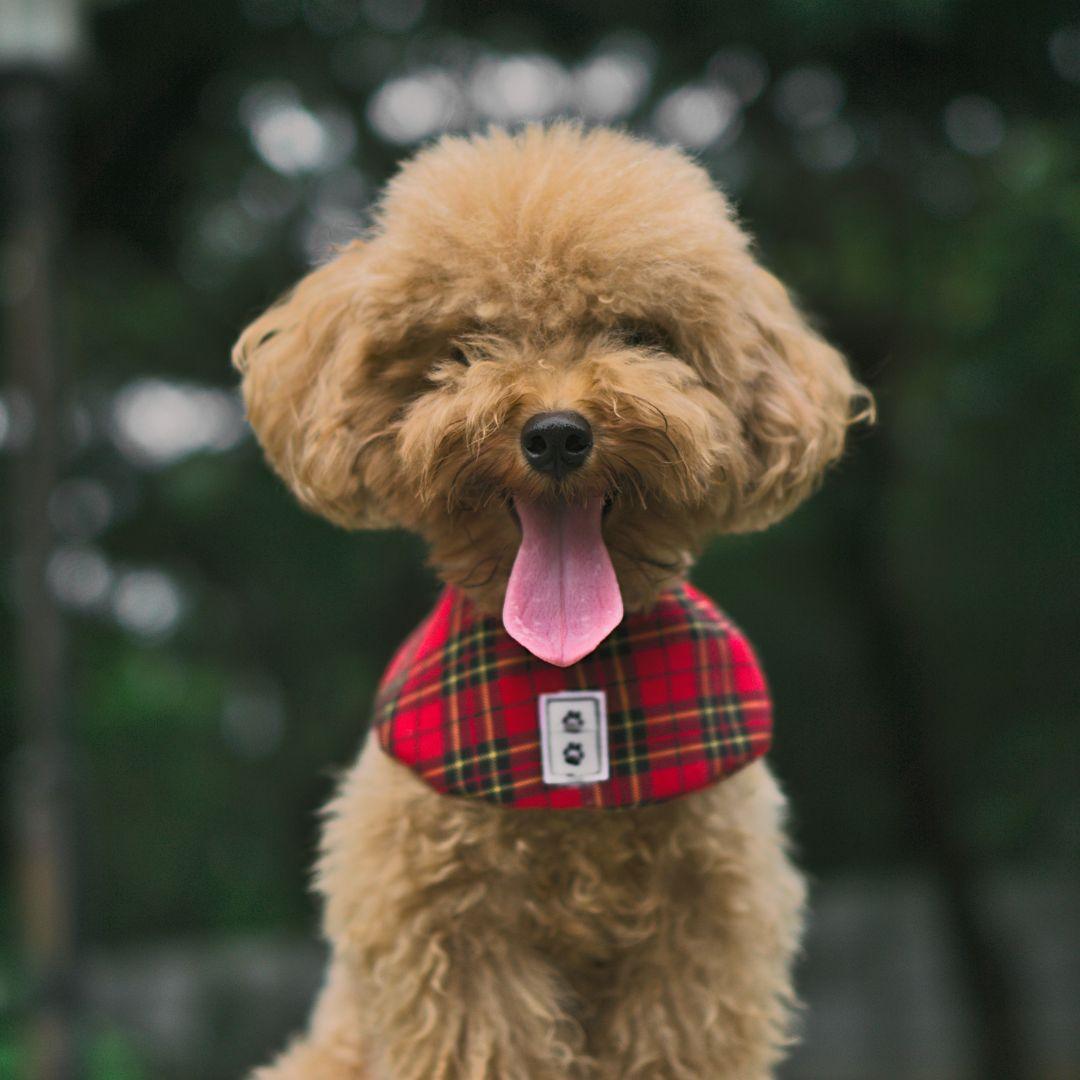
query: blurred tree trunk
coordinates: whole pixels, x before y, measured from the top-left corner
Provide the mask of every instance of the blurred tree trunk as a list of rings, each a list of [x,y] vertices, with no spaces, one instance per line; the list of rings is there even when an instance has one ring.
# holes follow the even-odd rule
[[[938,884],[946,926],[955,944],[958,970],[972,1031],[975,1057],[973,1075],[981,1080],[1014,1080],[1029,1075],[1016,984],[987,923],[979,866],[957,834],[958,810],[947,776],[948,763],[940,761],[934,732],[947,726],[923,673],[923,650],[905,609],[900,572],[891,564],[887,494],[896,490],[898,467],[888,428],[861,442],[857,455],[865,459],[872,488],[868,502],[847,526],[851,577],[863,586],[857,603],[866,619],[866,638],[884,712],[883,725],[891,737],[890,760],[898,767],[901,796],[914,851],[929,862]]]
[[[15,759],[13,783],[17,874],[25,953],[31,980],[30,1076],[37,1080],[63,1080],[76,1075],[76,961],[71,758],[66,729],[67,685],[64,624],[47,582],[48,563],[55,543],[48,510],[62,451],[62,380],[57,347],[56,258],[60,242],[59,85],[46,75],[28,70],[8,72],[0,89],[0,118],[6,135],[5,174],[8,180],[6,255],[6,339],[15,433],[10,507],[13,519],[21,748]]]

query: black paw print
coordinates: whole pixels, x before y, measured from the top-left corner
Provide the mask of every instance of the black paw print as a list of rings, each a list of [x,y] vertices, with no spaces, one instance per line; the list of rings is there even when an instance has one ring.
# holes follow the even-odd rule
[[[563,757],[566,763],[572,766],[576,766],[580,764],[585,756],[585,752],[581,743],[575,742],[570,742],[563,748]]]
[[[565,713],[562,719],[562,724],[565,731],[573,733],[581,731],[585,725],[580,711],[576,710],[572,710]]]

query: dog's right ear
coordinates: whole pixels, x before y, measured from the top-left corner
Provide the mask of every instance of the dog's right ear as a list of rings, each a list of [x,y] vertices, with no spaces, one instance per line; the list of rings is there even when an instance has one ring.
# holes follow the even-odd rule
[[[741,275],[742,310],[738,318],[729,316],[718,326],[714,336],[722,350],[713,370],[737,372],[720,391],[740,421],[742,450],[738,491],[727,509],[726,531],[745,532],[764,528],[789,513],[817,487],[826,469],[840,457],[851,425],[874,419],[873,395],[854,378],[844,357],[810,326],[780,281],[761,267],[751,262]]]
[[[384,432],[390,407],[367,387],[366,357],[370,338],[359,309],[364,287],[365,245],[358,240],[344,249],[334,260],[312,272],[244,331],[232,351],[233,365],[243,374],[242,391],[250,423],[272,466],[305,506],[348,528],[375,527],[386,523],[377,509],[367,474],[378,468],[381,456],[363,453]]]

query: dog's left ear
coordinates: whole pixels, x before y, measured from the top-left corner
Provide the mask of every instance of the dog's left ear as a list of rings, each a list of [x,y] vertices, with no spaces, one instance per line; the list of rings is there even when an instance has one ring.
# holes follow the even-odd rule
[[[270,463],[304,506],[348,528],[385,525],[371,489],[373,476],[383,467],[381,446],[366,454],[385,426],[394,404],[373,385],[369,372],[370,332],[362,305],[367,283],[366,246],[358,240],[346,248],[332,261],[312,272],[244,331],[232,351],[233,364],[243,375],[242,389],[249,421]]]
[[[826,468],[841,456],[849,426],[874,417],[873,395],[853,377],[843,356],[810,327],[783,286],[772,274],[754,264],[738,332],[728,342],[737,353],[735,392],[741,400],[736,406],[745,452],[741,490],[732,501],[728,529],[740,532],[761,529],[788,514],[816,488]]]

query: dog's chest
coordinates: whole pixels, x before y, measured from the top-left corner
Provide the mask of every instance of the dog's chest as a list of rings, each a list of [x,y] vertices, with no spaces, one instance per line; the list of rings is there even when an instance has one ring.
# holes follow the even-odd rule
[[[505,898],[513,931],[559,961],[562,970],[575,969],[586,980],[606,963],[653,939],[660,931],[661,915],[679,896],[694,895],[700,873],[692,847],[684,841],[699,817],[701,798],[691,796],[676,803],[606,815],[593,812],[543,812],[524,814],[500,812],[502,857],[491,860],[489,897]]]

